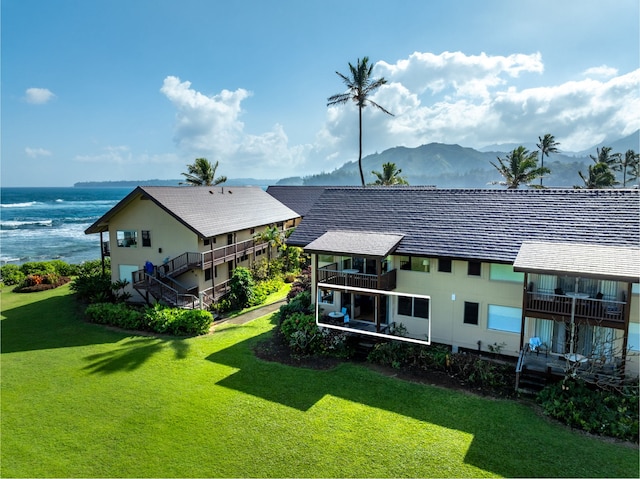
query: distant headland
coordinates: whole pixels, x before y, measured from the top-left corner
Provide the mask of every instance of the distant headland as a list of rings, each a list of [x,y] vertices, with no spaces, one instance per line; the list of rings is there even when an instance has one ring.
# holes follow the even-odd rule
[[[104,187],[119,188],[143,186],[177,186],[184,182],[184,179],[169,179],[167,180],[155,179],[149,180],[130,180],[108,181],[93,181],[77,182],[72,185],[75,187],[89,188]],[[276,179],[234,178],[236,179],[228,179],[225,183],[226,186],[256,186],[265,187],[270,185],[274,185],[280,180]]]

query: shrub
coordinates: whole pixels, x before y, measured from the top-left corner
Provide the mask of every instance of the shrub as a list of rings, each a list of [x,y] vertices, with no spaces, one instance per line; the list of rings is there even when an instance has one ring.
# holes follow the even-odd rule
[[[25,274],[23,273],[18,265],[11,264],[7,264],[0,267],[0,273],[1,281],[6,285],[17,285],[21,283],[25,278]]]
[[[79,266],[67,263],[61,260],[53,260],[49,262],[53,267],[56,273],[61,276],[75,276],[79,270]]]
[[[43,276],[49,274],[55,274],[56,270],[55,266],[50,262],[27,262],[20,266],[21,271],[27,276],[32,275],[38,275]]]
[[[214,319],[209,312],[201,310],[184,310],[176,308],[172,308],[158,304],[152,307],[148,307],[141,311],[124,303],[93,303],[86,308],[85,313],[90,322],[109,325],[131,330],[146,330],[158,333],[165,333],[175,335],[181,335],[204,334],[208,332]]]
[[[247,268],[239,267],[235,269],[229,284],[230,288],[230,292],[229,297],[234,307],[241,309],[251,304],[254,294],[254,282],[250,271]]]
[[[301,293],[311,291],[311,271],[310,267],[306,267],[300,274],[292,284],[291,288],[287,296],[287,300],[289,301],[294,298]]]
[[[208,332],[213,321],[213,316],[208,311],[200,310],[185,310],[177,308],[172,308],[158,304],[154,306],[146,308],[144,312],[144,321],[149,330],[156,332],[177,335],[181,335],[204,334]]]
[[[146,329],[143,314],[138,310],[130,307],[123,303],[95,303],[88,306],[85,310],[85,314],[90,321],[96,323],[110,325],[126,329],[137,330]]]
[[[280,325],[281,323],[294,313],[303,313],[308,314],[312,313],[311,306],[311,299],[310,292],[304,292],[296,296],[280,307],[278,315]]]
[[[585,382],[579,379],[565,379],[565,380],[545,387],[537,396],[537,400],[546,414],[572,427],[578,428],[594,434],[604,435],[616,438],[638,442],[639,438],[639,400],[637,384],[631,386],[627,386],[620,391],[597,389],[590,389]]]
[[[78,267],[78,274],[71,284],[71,290],[75,292],[79,300],[91,303],[111,301],[113,296],[111,278],[111,272],[109,268],[106,268],[104,274],[99,260],[95,260],[84,263]]]
[[[320,330],[315,323],[315,319],[313,315],[300,312],[295,312],[283,321],[280,326],[280,331],[294,354],[308,355],[319,351]]]

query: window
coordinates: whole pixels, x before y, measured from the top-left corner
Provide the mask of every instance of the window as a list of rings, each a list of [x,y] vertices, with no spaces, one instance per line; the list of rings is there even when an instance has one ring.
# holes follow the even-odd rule
[[[233,235],[234,234],[230,233],[228,234],[227,235],[227,243],[228,245],[232,245],[234,241],[233,240]]]
[[[250,228],[250,233],[251,235],[255,234],[255,228]]]
[[[143,230],[141,231],[142,241],[142,246],[145,247],[151,247],[151,242],[150,231],[148,230]]]
[[[504,281],[524,283],[524,273],[515,272],[512,265],[504,264],[490,264],[490,280]]]
[[[334,258],[333,255],[320,254],[319,253],[318,258],[319,263],[323,263],[324,264],[329,263],[333,263],[334,262]]]
[[[468,264],[468,275],[471,276],[481,276],[481,262],[477,261],[469,261]]]
[[[521,323],[521,309],[519,308],[495,305],[489,305],[488,310],[488,329],[490,329],[515,333],[520,333]]]
[[[210,240],[209,238],[205,238],[203,241],[203,242],[205,246],[210,244]]]
[[[319,292],[319,301],[320,303],[329,304],[334,304],[334,292],[330,290],[320,289]]]
[[[429,319],[429,300],[425,298],[418,298],[399,296],[398,299],[398,315],[418,317],[420,318]]]
[[[471,302],[464,302],[464,323],[467,324],[478,325],[479,303]]]
[[[137,247],[137,230],[117,230],[116,235],[117,243],[118,247]]]
[[[136,265],[128,265],[122,264],[118,266],[119,280],[126,281],[131,283],[133,278],[133,273],[141,269]]]
[[[212,276],[212,268],[207,268],[205,271],[205,281],[210,281]]]
[[[441,258],[439,259],[438,260],[438,271],[440,272],[444,272],[451,273],[452,271],[452,263],[451,259]]]
[[[430,272],[430,259],[428,258],[413,256],[400,256],[400,270],[408,270],[422,272]]]
[[[638,323],[630,322],[629,324],[627,345],[630,351],[640,352],[640,324]]]

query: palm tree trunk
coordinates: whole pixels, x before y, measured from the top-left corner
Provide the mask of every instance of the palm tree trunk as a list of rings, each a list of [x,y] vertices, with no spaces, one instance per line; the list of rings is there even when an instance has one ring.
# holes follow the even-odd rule
[[[365,183],[364,178],[362,166],[362,108],[363,107],[359,106],[359,161],[358,159],[359,170],[361,181],[362,187],[365,187]]]

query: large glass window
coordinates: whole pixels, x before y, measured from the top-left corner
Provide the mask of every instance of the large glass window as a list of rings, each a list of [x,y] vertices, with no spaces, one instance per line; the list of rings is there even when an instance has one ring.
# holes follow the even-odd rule
[[[118,230],[116,233],[116,238],[118,247],[137,247],[137,230]]]
[[[319,303],[330,304],[334,304],[334,292],[331,290],[319,289],[319,300],[318,298]]]
[[[632,351],[640,352],[640,323],[630,322],[628,332],[628,348]]]
[[[490,268],[490,280],[504,281],[524,283],[524,273],[519,272],[515,272],[512,265],[491,263]]]
[[[490,329],[515,333],[520,333],[522,312],[520,308],[511,307],[496,305],[489,305],[488,310],[488,329]]]

